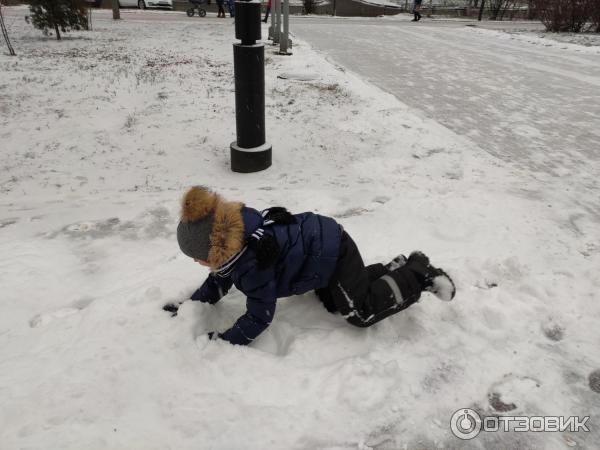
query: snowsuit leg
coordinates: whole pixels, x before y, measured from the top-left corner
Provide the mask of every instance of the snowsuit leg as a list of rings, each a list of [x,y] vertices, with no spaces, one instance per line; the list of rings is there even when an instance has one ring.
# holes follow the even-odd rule
[[[329,312],[332,313],[339,312],[333,298],[332,294],[332,290],[329,286],[321,289],[316,289],[316,293],[318,297]],[[383,264],[377,263],[365,267],[369,281],[372,282],[380,278],[384,275],[388,273],[388,271]]]
[[[365,267],[368,273],[368,277],[371,282],[372,282],[380,278],[388,273],[388,271],[383,264],[379,263],[377,263]]]
[[[335,272],[327,289],[328,293],[317,292],[327,308],[327,302],[343,315],[350,324],[360,327],[367,327],[406,308],[419,300],[423,287],[413,272],[404,267],[388,272],[382,264],[377,264],[366,267],[355,243],[347,233],[343,232],[341,240],[340,255]]]

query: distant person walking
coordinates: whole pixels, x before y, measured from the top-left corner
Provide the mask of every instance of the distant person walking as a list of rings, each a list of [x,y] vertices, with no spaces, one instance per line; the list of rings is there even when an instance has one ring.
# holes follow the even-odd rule
[[[272,3],[271,0],[268,0],[266,8],[266,12],[265,17],[262,21],[266,23],[268,20],[269,15],[271,8]]]
[[[422,0],[414,0],[414,4],[413,9],[414,18],[412,21],[416,22],[420,20],[421,18],[420,10],[421,8]]]
[[[216,0],[216,1],[218,8],[218,18],[224,18],[226,17],[224,7],[224,0]]]

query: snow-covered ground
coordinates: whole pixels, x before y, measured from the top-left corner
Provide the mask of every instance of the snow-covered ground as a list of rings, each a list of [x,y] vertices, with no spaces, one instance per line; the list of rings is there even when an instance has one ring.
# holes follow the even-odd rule
[[[600,275],[600,229],[593,213],[573,204],[569,176],[547,184],[525,166],[508,164],[326,59],[296,38],[292,57],[283,57],[266,48],[267,133],[274,150],[273,166],[265,172],[242,175],[229,171],[229,143],[235,139],[231,19],[148,19],[151,13],[124,14],[124,20],[113,24],[107,12],[95,12],[94,31],[68,34],[61,43],[45,37],[22,21],[23,8],[8,8],[7,21],[17,57],[0,54],[0,294],[0,449],[274,449],[597,448],[600,438],[600,393],[592,391],[589,375],[600,368]],[[385,261],[399,253],[421,248],[454,277],[459,291],[454,302],[446,304],[426,294],[417,305],[369,329],[352,328],[338,316],[329,315],[312,294],[280,300],[274,323],[250,348],[206,340],[206,331],[227,329],[244,309],[244,297],[235,291],[215,306],[185,303],[174,319],[160,309],[165,303],[186,298],[208,273],[179,252],[175,237],[180,195],[191,185],[200,183],[257,208],[283,204],[295,212],[313,210],[336,217],[357,241],[367,262]],[[589,433],[485,433],[470,441],[460,441],[449,432],[452,413],[466,406],[486,414],[591,416]],[[282,73],[318,74],[317,79],[303,82],[277,78]],[[576,191],[585,205],[597,203],[597,188]],[[588,170],[598,172],[597,159]]]
[[[513,40],[524,43],[540,46],[572,51],[578,53],[584,53],[600,55],[600,34],[594,33],[563,33],[541,32],[534,32],[527,30],[509,30],[503,31],[480,28],[471,28],[470,31],[475,34],[490,35],[502,40]]]

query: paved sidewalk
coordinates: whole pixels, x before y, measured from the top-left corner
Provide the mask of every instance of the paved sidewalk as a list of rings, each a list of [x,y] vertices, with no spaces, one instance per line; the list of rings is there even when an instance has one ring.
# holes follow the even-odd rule
[[[576,192],[586,189],[598,190],[600,147],[600,54],[579,52],[571,48],[562,48],[551,40],[548,45],[532,43],[472,27],[478,22],[424,20],[417,24],[402,20],[376,19],[320,19],[293,20],[292,30],[298,37],[327,54],[334,61],[394,95],[406,104],[421,111],[459,134],[470,138],[483,149],[503,160],[531,170],[532,176],[551,184],[553,177],[572,177],[574,192],[571,200],[576,204],[580,201]],[[539,25],[528,23],[483,24],[491,28],[507,27],[514,30],[526,28],[540,29]],[[596,221],[600,220],[600,210],[597,204],[579,204]]]

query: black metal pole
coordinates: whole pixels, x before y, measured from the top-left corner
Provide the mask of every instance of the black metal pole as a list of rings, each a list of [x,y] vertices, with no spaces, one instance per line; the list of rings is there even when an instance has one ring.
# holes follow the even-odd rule
[[[231,144],[231,169],[235,172],[247,173],[261,171],[271,166],[272,160],[272,146],[266,142],[265,133],[264,54],[264,43],[258,42],[261,38],[261,3],[257,1],[236,1],[235,6],[235,35],[242,43],[233,43],[235,87],[236,123],[237,140]]]

